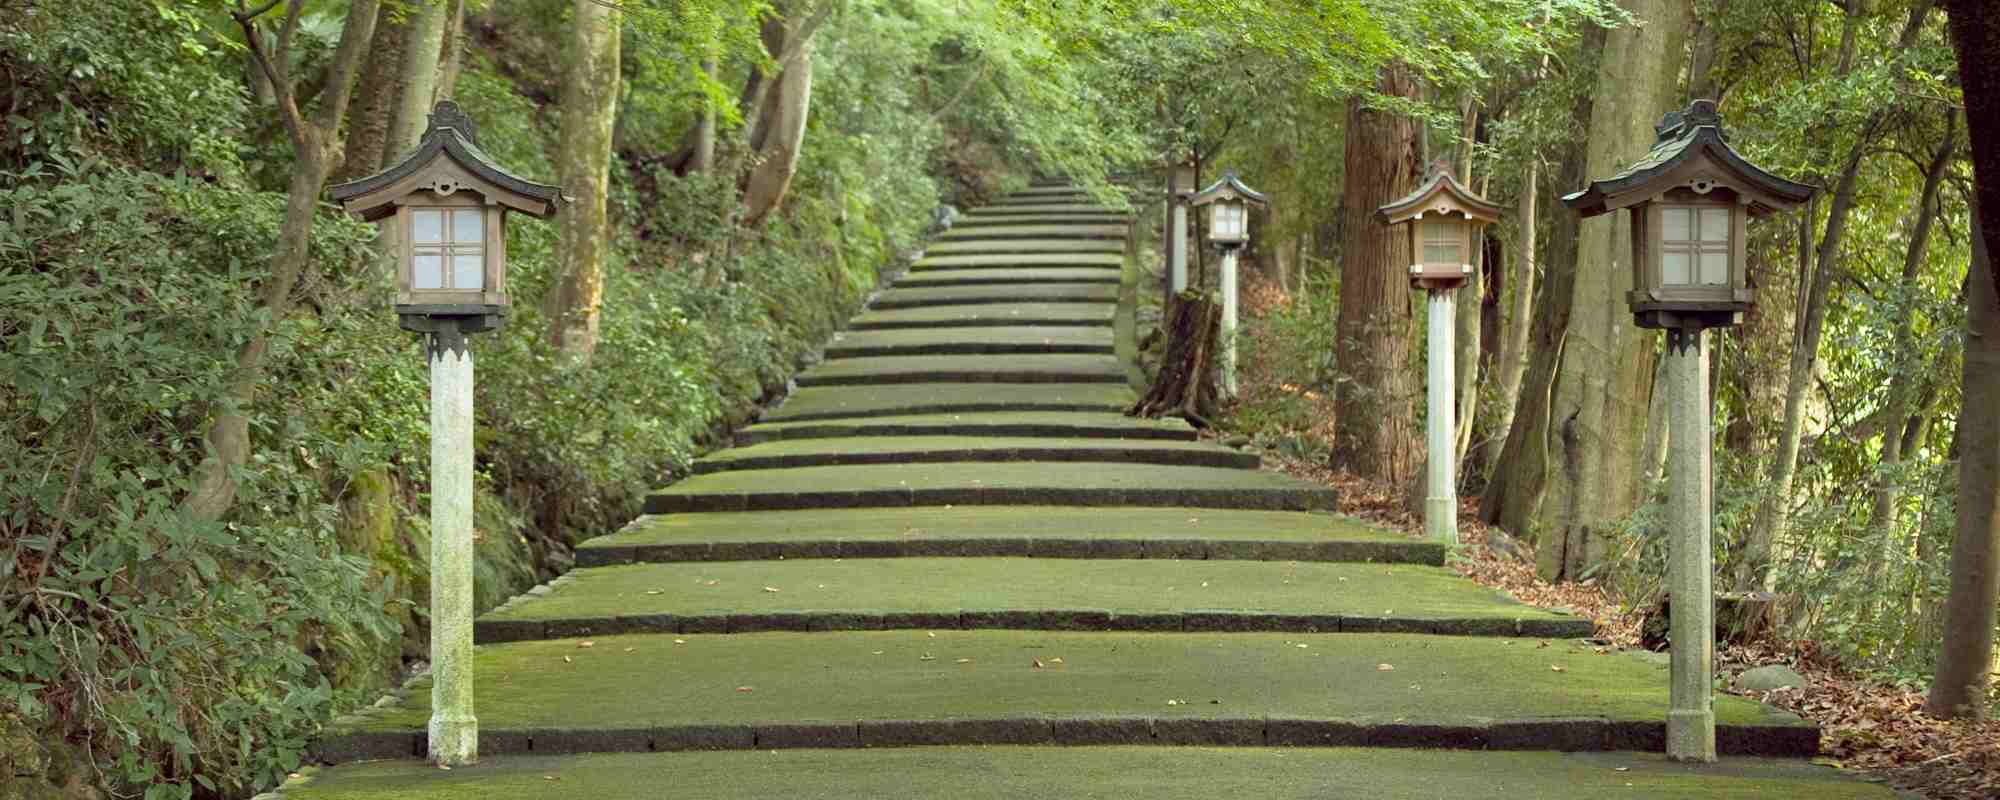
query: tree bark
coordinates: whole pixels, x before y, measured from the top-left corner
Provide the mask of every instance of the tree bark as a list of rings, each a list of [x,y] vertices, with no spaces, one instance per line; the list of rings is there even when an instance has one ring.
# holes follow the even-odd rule
[[[372,174],[380,169],[384,161],[386,144],[398,99],[397,91],[407,19],[397,20],[392,15],[384,14],[373,32],[356,92],[355,106],[348,128],[344,158],[332,177],[335,182],[345,182]]]
[[[1342,379],[1336,397],[1335,463],[1369,479],[1404,487],[1420,462],[1416,382],[1410,365],[1414,334],[1407,269],[1411,256],[1407,239],[1373,220],[1374,209],[1409,192],[1421,170],[1417,152],[1417,127],[1410,118],[1388,111],[1365,107],[1358,96],[1347,101],[1344,155],[1342,274],[1336,348]],[[1416,86],[1404,66],[1384,68],[1378,89],[1387,96],[1415,98]]]
[[[1511,429],[1524,375],[1528,364],[1527,349],[1532,328],[1531,319],[1535,285],[1536,218],[1539,170],[1536,160],[1532,158],[1525,163],[1520,191],[1516,199],[1514,255],[1511,280],[1507,281],[1508,303],[1497,366],[1499,415],[1492,430],[1504,438]],[[1485,474],[1492,476],[1504,450],[1503,445],[1489,447]]]
[[[743,186],[744,224],[755,226],[782,204],[796,168],[809,115],[813,66],[812,41],[794,26],[788,25],[787,41],[797,41],[793,57],[783,63],[781,71],[773,81],[776,91],[767,95],[753,143],[758,158]]]
[[[455,88],[462,69],[465,48],[464,25],[464,0],[444,0],[445,5],[443,25],[440,41],[440,55],[435,78],[433,96],[435,100],[452,99],[455,95]]]
[[[395,93],[396,99],[383,154],[382,167],[391,166],[416,145],[426,126],[427,115],[433,105],[445,23],[444,0],[418,0],[410,6],[404,30]]]
[[[597,342],[604,281],[604,263],[609,253],[608,182],[620,76],[621,12],[614,6],[594,0],[574,0],[572,33],[564,77],[558,167],[561,184],[574,199],[559,219],[559,276],[545,299],[550,344],[572,363],[588,362]]]
[[[1949,8],[1951,38],[1957,54],[1974,169],[1972,260],[1967,282],[1968,321],[1963,367],[1963,405],[1958,423],[1959,473],[1956,532],[1952,550],[1950,590],[1945,605],[1945,629],[1938,667],[1926,704],[1927,712],[1942,717],[1984,717],[1992,662],[1996,601],[2000,601],[2000,290],[2000,277],[1990,261],[2000,238],[2000,204],[2000,10],[1983,0],[1951,0]]]
[[[212,412],[203,461],[196,468],[193,487],[183,504],[183,511],[196,520],[220,520],[235,500],[237,484],[232,473],[245,467],[250,450],[248,410],[255,402],[266,372],[272,328],[291,314],[293,289],[311,266],[310,235],[319,208],[320,194],[342,145],[339,136],[359,63],[365,58],[376,21],[379,0],[353,0],[329,69],[329,82],[311,119],[302,114],[290,73],[290,45],[303,11],[303,2],[287,3],[283,27],[272,46],[267,47],[257,20],[239,5],[235,15],[256,63],[272,85],[275,106],[287,130],[295,156],[289,175],[286,209],[269,265],[269,275],[258,288],[262,320],[239,352],[226,401]]]

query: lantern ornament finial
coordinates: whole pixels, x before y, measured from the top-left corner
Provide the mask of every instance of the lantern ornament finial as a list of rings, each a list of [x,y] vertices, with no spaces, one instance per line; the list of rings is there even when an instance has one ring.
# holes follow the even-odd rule
[[[1208,240],[1213,244],[1225,250],[1231,250],[1242,246],[1248,242],[1248,204],[1267,208],[1269,204],[1267,197],[1245,185],[1234,171],[1228,171],[1215,183],[1187,197],[1187,203],[1192,209],[1210,205]]]
[[[1639,326],[1647,328],[1696,329],[1734,325],[1755,298],[1747,274],[1744,231],[1747,218],[1790,209],[1812,196],[1813,187],[1780,178],[1747,161],[1729,145],[1714,100],[1696,100],[1684,110],[1666,114],[1656,128],[1658,139],[1651,151],[1619,174],[1593,182],[1585,189],[1563,197],[1564,202],[1585,217],[1631,208],[1633,252],[1633,289],[1626,298]]]
[[[456,336],[495,328],[507,312],[504,223],[509,209],[545,219],[553,215],[562,197],[558,187],[528,181],[508,172],[476,147],[476,126],[453,101],[440,101],[429,115],[429,124],[418,146],[395,164],[373,175],[330,187],[329,196],[364,221],[385,221],[399,233],[389,239],[396,247],[397,262],[395,307],[406,330]]]
[[[1462,285],[1471,277],[1480,227],[1499,221],[1502,209],[1474,193],[1455,178],[1450,163],[1441,159],[1431,165],[1422,183],[1407,196],[1377,208],[1377,221],[1391,225],[1406,224],[1411,255],[1410,278],[1419,289],[1451,289]]]

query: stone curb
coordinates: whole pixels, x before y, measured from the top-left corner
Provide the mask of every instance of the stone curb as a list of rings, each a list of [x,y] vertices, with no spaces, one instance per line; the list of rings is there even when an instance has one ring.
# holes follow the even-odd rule
[[[1119,240],[1100,238],[1070,238],[1051,236],[1028,238],[998,238],[984,239],[962,238],[937,240],[925,249],[925,256],[982,255],[1120,255],[1125,251],[1121,236]],[[1028,243],[1039,241],[1080,245],[1073,247],[1029,247]],[[965,246],[941,247],[947,244]]]
[[[1125,403],[1118,404],[1034,401],[1030,402],[992,402],[915,404],[857,411],[843,410],[790,414],[784,414],[782,407],[777,414],[763,418],[759,423],[791,423],[937,414],[1028,412],[1092,412],[1121,413],[1126,407]],[[912,430],[922,426],[911,425]]]
[[[1449,636],[1573,639],[1592,636],[1595,625],[1584,619],[1513,618],[1382,618],[1333,614],[1293,614],[1222,610],[1208,611],[1123,613],[1098,609],[998,609],[906,612],[797,611],[697,614],[632,614],[603,617],[534,619],[483,619],[475,622],[476,643],[489,644],[631,634],[736,634],[743,633],[904,630],[1027,630],[1101,632],[1149,632],[1406,633]]]
[[[887,424],[847,423],[808,424],[773,430],[758,430],[754,427],[738,432],[734,440],[735,446],[742,447],[769,442],[851,437],[928,436],[959,436],[1114,439],[1166,441],[1198,441],[1198,433],[1191,428],[1181,430],[1108,426],[1019,423]]]
[[[1665,722],[1592,718],[1384,722],[1323,718],[1164,716],[1022,716],[1018,717],[668,725],[646,728],[581,729],[557,728],[481,730],[481,755],[565,754],[603,752],[1004,745],[1118,745],[1266,747],[1349,747],[1588,752],[1627,751],[1662,752]],[[1793,724],[1718,725],[1717,748],[1725,756],[1808,758],[1819,754],[1819,728]],[[329,764],[368,759],[420,757],[425,734],[417,731],[334,734],[313,744],[311,759]]]
[[[1018,203],[983,206],[968,212],[953,223],[960,226],[966,219],[991,218],[1031,215],[1074,215],[1082,217],[1111,217],[1128,218],[1114,208],[1089,204],[1051,202],[1047,203]]]
[[[1444,547],[1429,542],[1321,541],[1168,539],[1016,538],[914,539],[837,539],[580,546],[575,554],[577,568],[626,564],[817,559],[975,557],[1292,561],[1312,563],[1364,563],[1444,565]]]
[[[928,320],[855,320],[849,327],[849,331],[930,329],[1013,326],[1064,327],[1112,327],[1113,319],[1108,316],[1102,319],[1090,319],[1051,317],[970,317]]]
[[[888,345],[857,345],[831,344],[824,349],[823,354],[829,360],[852,358],[891,356],[985,355],[1037,355],[1048,354],[1115,355],[1115,345],[1109,342],[1101,344],[1079,343],[987,342],[965,341]]]
[[[1120,267],[1090,262],[1065,263],[1061,262],[1033,262],[1015,265],[997,264],[915,264],[903,276],[910,277],[968,271],[1001,270],[1022,271],[1057,270],[1067,269],[1076,270],[1103,270],[1116,275],[1121,273]]]
[[[1208,450],[1152,448],[1137,445],[1128,447],[1010,448],[978,448],[877,452],[835,452],[703,459],[692,464],[692,474],[699,475],[741,470],[864,465],[970,462],[988,463],[1021,462],[1149,464],[1239,469],[1257,469],[1262,462],[1258,455],[1225,449]]]
[[[1048,276],[1024,275],[962,275],[973,270],[927,270],[932,273],[907,276],[895,284],[895,288],[925,288],[967,286],[1042,285],[1119,285],[1120,279],[1118,270],[1101,270],[1107,274],[1102,276],[1086,275]]]
[[[957,370],[942,369],[902,372],[824,375],[802,374],[795,378],[796,385],[803,387],[828,386],[890,385],[925,383],[1017,383],[1126,384],[1128,378],[1121,372],[1099,372],[1032,370]]]
[[[723,492],[653,493],[646,498],[643,513],[654,514],[723,511],[744,511],[959,505],[1015,505],[1181,507],[1294,511],[1332,511],[1338,508],[1338,493],[1333,489],[1321,487],[1254,489],[1135,489],[1060,487],[968,487],[898,488],[756,493]]]
[[[1045,222],[1032,223],[1049,225],[1080,224],[1100,225],[1109,224],[1129,224],[1129,217],[1114,213],[1089,213],[1069,211],[1039,212],[1029,215],[992,215],[978,216],[971,214],[964,215],[955,220],[950,231],[987,226],[1029,224],[1018,221],[1017,216],[1041,216],[1053,218]]]
[[[1034,240],[1119,241],[1129,238],[1124,230],[1113,233],[1078,230],[1070,231],[1058,230],[1027,233],[1015,232],[991,233],[983,232],[983,228],[1004,226],[988,222],[988,224],[962,227],[955,225],[936,240],[940,242]],[[1109,219],[1103,222],[1086,224],[1123,226],[1125,222],[1121,219]],[[1047,227],[1060,227],[1066,223],[1052,223]]]

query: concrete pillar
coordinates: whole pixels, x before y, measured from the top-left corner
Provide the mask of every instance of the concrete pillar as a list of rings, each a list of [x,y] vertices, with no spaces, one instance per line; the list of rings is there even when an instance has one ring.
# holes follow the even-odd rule
[[[476,763],[478,755],[478,726],[473,707],[473,357],[462,335],[455,330],[432,335],[430,351],[431,395],[431,573],[430,577],[432,702],[434,711],[428,726],[429,760],[448,767]]]
[[[1235,398],[1238,392],[1236,369],[1236,345],[1238,314],[1237,247],[1224,248],[1221,256],[1220,275],[1220,286],[1222,298],[1221,340],[1220,345],[1223,390],[1226,397]]]
[[[1189,167],[1177,166],[1170,170],[1169,185],[1169,213],[1168,250],[1170,278],[1169,283],[1170,293],[1176,295],[1188,288],[1187,256],[1188,252],[1187,228],[1188,210],[1186,204],[1178,201],[1179,193],[1192,190],[1192,171]]]
[[[1669,572],[1671,653],[1670,660],[1670,699],[1666,743],[1670,760],[1710,762],[1716,761],[1715,720],[1712,704],[1713,620],[1710,463],[1712,438],[1707,381],[1707,351],[1700,331],[1668,329],[1664,373],[1670,422],[1668,524],[1670,540]]]
[[[1455,479],[1455,407],[1453,401],[1456,375],[1454,365],[1455,313],[1455,289],[1428,289],[1427,328],[1427,495],[1425,507],[1425,529],[1429,538],[1450,546],[1457,546]]]

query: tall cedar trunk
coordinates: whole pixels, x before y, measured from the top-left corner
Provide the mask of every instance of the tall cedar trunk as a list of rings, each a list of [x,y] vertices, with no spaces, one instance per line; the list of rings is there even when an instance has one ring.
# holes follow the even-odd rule
[[[440,39],[440,53],[433,94],[436,100],[452,99],[455,95],[455,88],[462,69],[465,46],[464,25],[464,0],[444,0],[445,4],[443,29]]]
[[[288,180],[286,210],[269,264],[269,274],[258,288],[261,321],[239,352],[225,403],[212,411],[203,460],[196,468],[193,487],[182,508],[194,519],[217,520],[232,506],[237,488],[232,472],[244,468],[250,452],[248,411],[255,402],[268,367],[271,328],[291,315],[294,290],[306,270],[313,266],[309,240],[328,173],[341,148],[339,135],[359,63],[366,57],[378,10],[378,0],[352,0],[315,114],[309,119],[301,112],[290,73],[290,31],[295,29],[303,12],[302,3],[285,4],[287,34],[278,36],[276,47],[267,47],[256,20],[237,18],[255,59],[272,86],[276,106],[295,152]]]
[[[1524,375],[1528,364],[1527,349],[1530,334],[1535,285],[1536,217],[1539,171],[1537,161],[1531,157],[1525,164],[1514,220],[1515,250],[1510,279],[1506,281],[1507,303],[1501,345],[1495,364],[1498,378],[1498,417],[1493,428],[1497,436],[1505,437],[1512,425]],[[1491,481],[1504,449],[1504,444],[1488,445],[1485,472]]]
[[[1933,715],[1982,717],[1986,710],[1986,691],[1992,664],[1996,603],[2000,598],[2000,290],[2000,272],[1993,269],[1990,256],[2000,247],[2000,156],[2000,11],[1984,0],[1953,0],[1949,6],[1951,38],[1957,53],[1975,175],[1973,211],[1973,259],[1967,282],[1968,316],[1963,372],[1963,405],[1958,423],[1959,471],[1956,532],[1951,557],[1951,582],[1945,608],[1945,630],[1937,672],[1925,706]]]
[[[372,174],[380,169],[385,159],[386,143],[398,100],[397,89],[408,17],[399,20],[389,14],[383,14],[379,24],[374,28],[368,53],[356,88],[352,118],[348,126],[344,160],[330,178],[340,183]]]
[[[1884,409],[1888,422],[1884,427],[1880,460],[1883,473],[1877,483],[1871,517],[1872,536],[1880,543],[1883,557],[1871,561],[1870,576],[1878,577],[1890,562],[1897,542],[1896,526],[1901,500],[1901,467],[1911,430],[1922,430],[1915,412],[1929,374],[1914,344],[1915,307],[1912,301],[1936,215],[1940,211],[1939,190],[1957,148],[1954,121],[1928,166],[1917,206],[1898,288],[1898,305],[1892,334],[1890,379]]]
[[[1410,363],[1414,336],[1407,268],[1410,258],[1408,239],[1373,221],[1374,209],[1408,193],[1420,172],[1416,126],[1411,119],[1395,112],[1365,107],[1360,97],[1348,99],[1345,125],[1341,287],[1336,350],[1343,380],[1337,393],[1335,461],[1363,477],[1402,486],[1414,475],[1421,449],[1417,429],[1417,385]],[[1379,90],[1386,96],[1415,98],[1416,88],[1406,69],[1397,65],[1381,72]]]
[[[1454,432],[1453,451],[1454,479],[1463,474],[1465,455],[1472,441],[1479,398],[1478,390],[1481,367],[1482,335],[1481,319],[1487,271],[1492,266],[1486,255],[1486,237],[1483,228],[1471,254],[1474,269],[1471,278],[1457,292],[1454,304]],[[1463,128],[1458,143],[1458,173],[1468,187],[1480,186],[1474,179],[1474,143],[1479,137],[1479,107],[1476,99],[1468,92],[1459,106]]]
[[[604,262],[609,252],[608,179],[620,76],[621,12],[613,5],[590,0],[574,0],[572,36],[564,75],[558,169],[563,189],[574,198],[559,220],[559,277],[545,298],[550,343],[572,362],[588,362],[597,342],[604,281]]]
[[[1737,591],[1768,590],[1772,576],[1770,570],[1775,542],[1782,540],[1787,525],[1800,444],[1803,437],[1804,404],[1814,379],[1818,347],[1823,333],[1827,294],[1833,278],[1841,267],[1841,248],[1849,214],[1855,206],[1860,166],[1887,115],[1879,109],[1866,121],[1846,159],[1833,196],[1809,280],[1802,276],[1799,318],[1790,365],[1784,419],[1768,492],[1764,495],[1752,525],[1745,531],[1741,558],[1737,561],[1731,583]],[[1858,0],[1849,0],[1837,76],[1851,71],[1853,40],[1863,19]],[[1899,37],[1898,52],[1911,49],[1932,4],[1927,0],[1914,7]]]
[[[742,186],[745,225],[755,225],[779,207],[783,201],[796,168],[809,115],[812,78],[812,43],[808,34],[788,24],[787,49],[795,53],[774,80],[775,90],[766,94],[753,144],[758,159]]]
[[[705,95],[702,101],[702,106],[694,134],[693,151],[688,162],[687,171],[692,174],[709,172],[714,162],[717,130],[717,110],[712,99]],[[718,46],[711,41],[710,52],[701,62],[701,69],[710,81],[716,80],[718,72],[718,58],[714,53]]]
[[[415,146],[426,126],[426,115],[432,107],[445,23],[444,0],[416,0],[408,9],[395,92],[395,100],[381,166],[386,167],[396,163],[404,153]],[[384,231],[394,230],[396,226],[385,226]]]
[[[1535,298],[1528,362],[1518,393],[1515,411],[1499,461],[1490,472],[1480,511],[1481,518],[1531,542],[1540,534],[1537,520],[1550,475],[1552,390],[1557,369],[1562,361],[1577,275],[1576,264],[1580,219],[1566,211],[1551,216],[1551,230],[1541,262],[1546,268]],[[1538,202],[1552,204],[1559,188],[1586,183],[1586,141],[1569,141],[1555,185],[1546,187]],[[1582,74],[1595,74],[1605,53],[1609,33],[1601,27],[1588,26],[1570,63]],[[1573,119],[1590,119],[1595,101],[1594,92],[1577,95],[1572,111]]]

